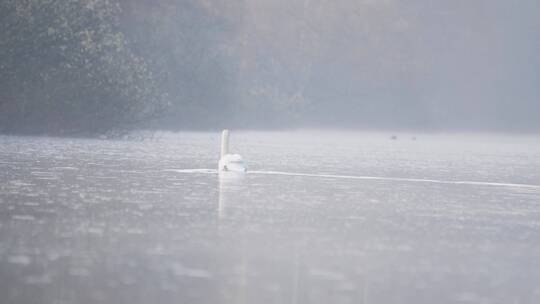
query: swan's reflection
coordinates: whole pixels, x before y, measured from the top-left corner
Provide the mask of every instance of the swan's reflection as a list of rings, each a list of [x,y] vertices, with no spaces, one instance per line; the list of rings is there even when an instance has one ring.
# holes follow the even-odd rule
[[[250,277],[249,273],[253,273],[255,265],[249,263],[252,248],[246,235],[247,227],[254,218],[250,218],[249,205],[249,187],[246,174],[231,172],[221,172],[219,176],[219,201],[218,212],[220,232],[224,238],[231,237],[226,233],[231,233],[229,224],[236,226],[232,233],[237,237],[238,262],[235,274],[235,279],[232,285],[223,286],[226,291],[222,290],[221,294],[229,294],[232,298],[234,303],[250,303],[250,299],[254,297],[257,293],[263,294],[269,291],[263,289],[269,284],[263,279]],[[290,281],[282,282],[290,296],[289,302],[293,304],[297,303],[300,296],[299,287],[300,276],[299,269],[299,249],[297,244],[291,253],[293,267],[290,274]],[[284,292],[287,293],[287,291],[283,291],[272,294],[271,299],[284,299]]]
[[[229,172],[221,171],[219,174],[219,190],[218,213],[219,228],[220,234],[224,239],[231,239],[226,235],[232,231],[227,231],[226,224],[230,220],[237,222],[242,226],[247,220],[246,218],[238,215],[243,213],[235,213],[234,210],[238,210],[243,207],[244,198],[241,196],[246,190],[246,174],[237,172],[227,171]],[[239,237],[239,267],[233,283],[229,282],[224,284],[220,287],[220,294],[232,299],[234,303],[242,304],[247,303],[248,267],[247,257],[248,253],[248,246],[246,238],[243,233],[238,233],[233,231],[232,233]]]
[[[223,219],[227,217],[227,213],[230,212],[230,209],[237,208],[241,206],[242,200],[241,194],[245,191],[245,184],[246,174],[237,172],[223,172],[223,171],[219,173],[219,192],[218,213],[219,219]]]

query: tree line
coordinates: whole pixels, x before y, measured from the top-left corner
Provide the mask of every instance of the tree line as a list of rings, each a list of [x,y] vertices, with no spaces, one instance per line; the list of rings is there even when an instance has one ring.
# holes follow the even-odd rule
[[[537,33],[538,19],[529,7],[535,4],[532,0],[516,6],[497,0],[488,5],[474,2],[465,6],[454,2],[431,4],[428,0],[403,1],[252,0],[2,0],[0,4],[0,133],[59,134],[98,134],[112,130],[159,129],[275,128],[305,126],[388,128],[538,129],[538,94],[535,69],[538,55],[529,36]],[[504,18],[509,8],[516,11],[515,19]],[[525,57],[514,56],[518,50]],[[475,12],[483,12],[480,19]]]

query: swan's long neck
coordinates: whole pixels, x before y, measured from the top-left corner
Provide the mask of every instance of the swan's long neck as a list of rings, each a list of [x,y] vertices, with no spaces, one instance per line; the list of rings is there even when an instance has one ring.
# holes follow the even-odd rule
[[[229,130],[223,130],[222,134],[221,143],[221,157],[229,153]]]

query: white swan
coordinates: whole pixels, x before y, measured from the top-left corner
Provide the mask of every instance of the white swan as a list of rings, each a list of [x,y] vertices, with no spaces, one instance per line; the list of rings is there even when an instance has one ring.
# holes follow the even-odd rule
[[[226,171],[235,172],[247,172],[247,167],[241,155],[237,154],[229,154],[229,130],[223,130],[222,134],[221,143],[221,156],[218,164],[218,168],[219,172],[228,172]]]

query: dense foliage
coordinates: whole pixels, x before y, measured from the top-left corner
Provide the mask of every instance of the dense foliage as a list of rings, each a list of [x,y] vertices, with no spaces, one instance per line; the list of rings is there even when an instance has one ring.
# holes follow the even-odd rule
[[[108,0],[5,0],[0,3],[1,24],[0,37],[0,127],[5,131],[40,133],[96,133],[146,118],[163,108],[163,99],[156,85],[155,79],[143,58],[135,55],[130,49],[124,34],[119,31],[119,4]]]

